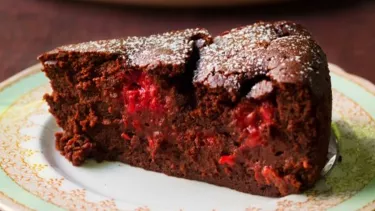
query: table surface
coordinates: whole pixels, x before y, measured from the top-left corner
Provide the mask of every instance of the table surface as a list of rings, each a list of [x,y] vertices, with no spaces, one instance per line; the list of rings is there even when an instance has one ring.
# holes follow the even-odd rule
[[[0,81],[1,81],[37,62],[36,57],[40,54],[61,45],[91,40],[105,39],[135,35],[145,35],[167,31],[173,29],[181,29],[191,27],[203,27],[216,34],[231,28],[252,23],[259,20],[292,20],[303,24],[309,29],[327,54],[329,61],[342,67],[347,71],[358,75],[375,83],[375,1],[355,0],[295,1],[297,2],[271,5],[212,8],[148,8],[125,5],[113,5],[75,1],[41,0],[0,0]]]

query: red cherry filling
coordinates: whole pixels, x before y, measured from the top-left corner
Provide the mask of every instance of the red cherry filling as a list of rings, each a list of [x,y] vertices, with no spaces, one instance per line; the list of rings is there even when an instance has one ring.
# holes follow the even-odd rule
[[[246,128],[248,134],[247,135],[246,139],[244,143],[244,145],[251,147],[254,147],[261,144],[262,143],[261,136],[259,129],[255,127],[250,127],[250,126]]]
[[[235,116],[237,125],[241,131],[240,137],[243,141],[242,146],[254,147],[262,144],[266,141],[261,138],[261,133],[264,128],[269,126],[269,125],[273,124],[274,110],[271,104],[267,103],[262,103],[259,107],[255,109],[250,107],[249,105],[243,104],[238,107],[235,112]]]
[[[225,164],[231,166],[233,166],[235,163],[235,157],[233,155],[230,155],[226,156],[221,156],[219,160],[219,164]]]
[[[124,103],[128,113],[132,114],[133,113],[141,111],[146,110],[156,113],[160,113],[163,112],[165,103],[161,98],[160,91],[156,85],[152,77],[144,73],[136,72],[125,75],[125,84],[123,91]]]
[[[237,127],[240,131],[239,138],[241,142],[240,148],[244,147],[248,147],[252,148],[258,146],[266,144],[266,140],[262,139],[262,131],[274,123],[274,109],[270,103],[264,102],[259,107],[253,108],[250,104],[244,103],[240,104],[236,109],[233,116],[235,120],[231,122],[230,126]],[[228,156],[222,156],[219,161],[219,164],[229,164],[233,165],[235,161],[235,155]]]
[[[165,118],[168,105],[172,103],[171,97],[165,97],[165,93],[163,93],[159,85],[154,77],[140,71],[122,73],[118,76],[124,80],[124,86],[122,90],[122,97],[126,113],[125,112],[124,121],[125,126],[130,126],[137,131],[142,131],[147,137],[155,131],[159,131],[162,123]],[[126,136],[123,139],[128,140]]]

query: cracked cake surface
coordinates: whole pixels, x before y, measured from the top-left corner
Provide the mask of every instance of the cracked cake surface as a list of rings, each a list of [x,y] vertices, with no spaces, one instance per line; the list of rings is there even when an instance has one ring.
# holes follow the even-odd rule
[[[201,51],[201,59],[198,65],[198,70],[195,75],[194,82],[201,83],[212,88],[223,87],[234,94],[239,91],[241,86],[246,80],[250,80],[255,77],[264,76],[271,80],[283,83],[304,83],[309,84],[311,89],[316,90],[319,94],[322,83],[322,77],[326,76],[326,72],[319,75],[319,71],[327,71],[325,54],[312,38],[309,32],[298,24],[287,22],[279,22],[271,23],[261,22],[252,25],[234,29],[217,36],[212,44]],[[323,88],[327,88],[327,81],[324,86]]]
[[[59,47],[38,57],[44,66],[43,70],[50,81],[53,92],[44,96],[62,132],[56,133],[56,149],[76,166],[81,165],[87,159],[118,161],[149,170],[164,173],[168,175],[201,181],[249,193],[268,196],[281,196],[301,192],[312,186],[320,176],[320,172],[326,161],[330,131],[332,97],[328,66],[325,54],[306,29],[298,24],[283,21],[271,23],[262,22],[228,31],[212,38],[206,29],[189,29],[144,37],[133,37],[89,42]]]

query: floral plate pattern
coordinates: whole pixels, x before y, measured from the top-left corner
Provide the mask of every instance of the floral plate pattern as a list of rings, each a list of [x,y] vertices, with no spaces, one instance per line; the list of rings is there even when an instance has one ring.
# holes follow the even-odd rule
[[[73,167],[54,150],[54,132],[59,130],[48,110],[46,103],[42,99],[43,94],[51,91],[47,78],[40,71],[41,65],[33,66],[0,84],[0,210],[126,210],[131,211],[182,210],[186,211],[239,210],[247,211],[260,210],[375,210],[375,86],[369,82],[345,72],[335,65],[330,64],[333,90],[333,127],[337,135],[342,161],[336,165],[329,175],[319,181],[314,188],[301,195],[294,195],[281,198],[270,198],[249,195],[203,183],[174,178],[113,162],[98,164],[91,162],[80,168]]]

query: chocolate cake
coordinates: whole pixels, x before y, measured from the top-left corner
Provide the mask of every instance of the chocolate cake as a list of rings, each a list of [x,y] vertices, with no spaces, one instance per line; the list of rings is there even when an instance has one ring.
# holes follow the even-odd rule
[[[326,160],[330,133],[331,111],[331,89],[329,72],[325,54],[306,29],[295,23],[285,22],[261,23],[234,29],[212,38],[205,29],[190,29],[149,36],[90,42],[60,47],[39,57],[44,66],[43,70],[50,80],[53,92],[44,97],[63,132],[56,134],[56,148],[75,165],[80,165],[87,159],[119,161],[135,166],[173,176],[206,182],[248,193],[269,196],[281,196],[301,192],[312,186],[319,177]]]

